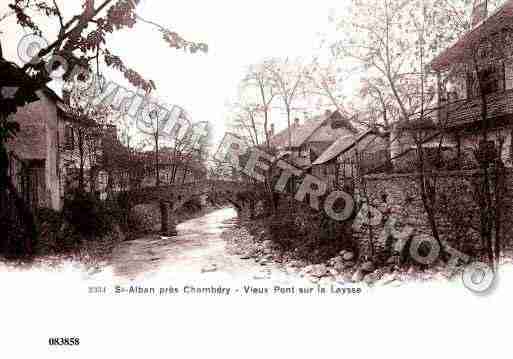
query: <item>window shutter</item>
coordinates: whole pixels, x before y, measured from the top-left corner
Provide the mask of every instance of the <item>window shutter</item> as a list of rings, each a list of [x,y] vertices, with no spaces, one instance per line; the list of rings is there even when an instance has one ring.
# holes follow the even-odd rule
[[[505,88],[506,90],[513,89],[513,60],[510,58],[504,62],[505,80]]]
[[[68,149],[73,150],[74,144],[74,134],[73,127],[68,125],[68,126],[65,127],[65,147]]]
[[[457,97],[457,101],[462,99],[466,99],[468,95],[467,90],[467,80],[465,75],[464,74],[460,74],[455,77],[454,82],[455,86],[454,89],[456,93]],[[451,98],[450,100],[456,100],[456,99]]]
[[[497,92],[501,92],[505,90],[505,80],[504,63],[501,62],[494,65],[494,72],[496,77],[497,85]]]
[[[467,85],[466,78],[464,74],[461,74],[459,78],[460,83],[461,99],[466,99],[467,97]]]
[[[478,96],[478,90],[477,75],[475,71],[471,71],[467,73],[467,98],[471,99]]]

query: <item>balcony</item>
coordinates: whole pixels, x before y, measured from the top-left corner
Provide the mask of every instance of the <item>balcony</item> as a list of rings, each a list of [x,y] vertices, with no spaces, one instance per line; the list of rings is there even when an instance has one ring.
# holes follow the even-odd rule
[[[464,127],[469,124],[477,124],[481,119],[481,99],[479,97],[472,99],[465,99],[456,101],[452,101],[448,104],[442,105],[439,111],[439,117],[441,124],[449,128],[456,127]],[[498,125],[502,122],[509,121],[509,115],[513,115],[513,90],[506,90],[487,95],[488,111],[488,117]]]

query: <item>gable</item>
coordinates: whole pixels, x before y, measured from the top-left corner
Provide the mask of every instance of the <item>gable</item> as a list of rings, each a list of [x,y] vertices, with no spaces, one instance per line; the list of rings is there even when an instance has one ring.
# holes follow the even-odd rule
[[[510,28],[513,21],[513,0],[507,0],[503,6],[499,8],[496,12],[483,21],[477,26],[460,37],[456,42],[456,43],[446,49],[431,61],[431,68],[436,71],[442,70],[456,63],[462,63],[469,47],[473,47],[483,39],[506,28]]]
[[[20,125],[20,130],[14,138],[9,140],[7,146],[9,151],[14,151],[19,158],[26,159],[45,159],[47,156],[46,142],[47,144],[46,123],[46,119],[44,115],[48,112],[46,107],[49,105],[44,101],[41,100],[33,102],[18,109],[17,113],[11,117]]]
[[[292,148],[299,148],[307,142],[324,142],[331,143],[337,140],[340,136],[344,136],[355,132],[349,120],[343,119],[341,115],[336,111],[332,113],[327,113],[305,121],[303,124],[297,125],[292,125],[290,129],[291,145]],[[271,146],[279,148],[289,147],[289,130],[288,128],[271,137],[270,142]]]

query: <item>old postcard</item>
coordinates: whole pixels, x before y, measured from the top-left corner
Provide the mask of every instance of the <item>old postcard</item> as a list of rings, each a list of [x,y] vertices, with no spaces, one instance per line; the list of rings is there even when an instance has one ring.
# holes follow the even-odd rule
[[[0,0],[0,291],[3,310],[0,343],[0,358],[266,357],[507,357],[511,350],[506,337],[513,268],[513,0],[366,0],[276,1],[57,0]]]

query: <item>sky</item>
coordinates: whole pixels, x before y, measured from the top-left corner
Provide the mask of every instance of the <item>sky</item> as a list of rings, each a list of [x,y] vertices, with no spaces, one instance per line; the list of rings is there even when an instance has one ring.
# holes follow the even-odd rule
[[[310,58],[319,46],[321,33],[330,26],[328,19],[331,9],[338,8],[343,1],[326,0],[316,1],[265,0],[253,1],[208,1],[192,0],[177,2],[162,0],[142,0],[137,11],[139,15],[176,31],[187,40],[208,43],[209,53],[188,54],[168,47],[152,26],[140,23],[133,30],[118,32],[109,38],[109,49],[124,60],[128,66],[135,69],[145,77],[156,81],[158,97],[168,104],[181,106],[188,112],[194,122],[209,121],[214,125],[214,139],[220,139],[224,133],[228,113],[227,102],[234,100],[237,94],[237,86],[248,66],[269,57]],[[16,45],[25,33],[15,23],[15,18],[11,17],[0,23],[0,36],[4,50],[4,57],[19,63],[16,54]],[[69,17],[80,10],[81,0],[60,0],[62,11]],[[108,71],[107,76],[122,85],[127,84],[119,73]],[[284,118],[272,118],[278,129],[285,126]],[[9,0],[0,0],[0,15],[6,11]],[[41,27],[51,32],[55,25],[47,23]]]

